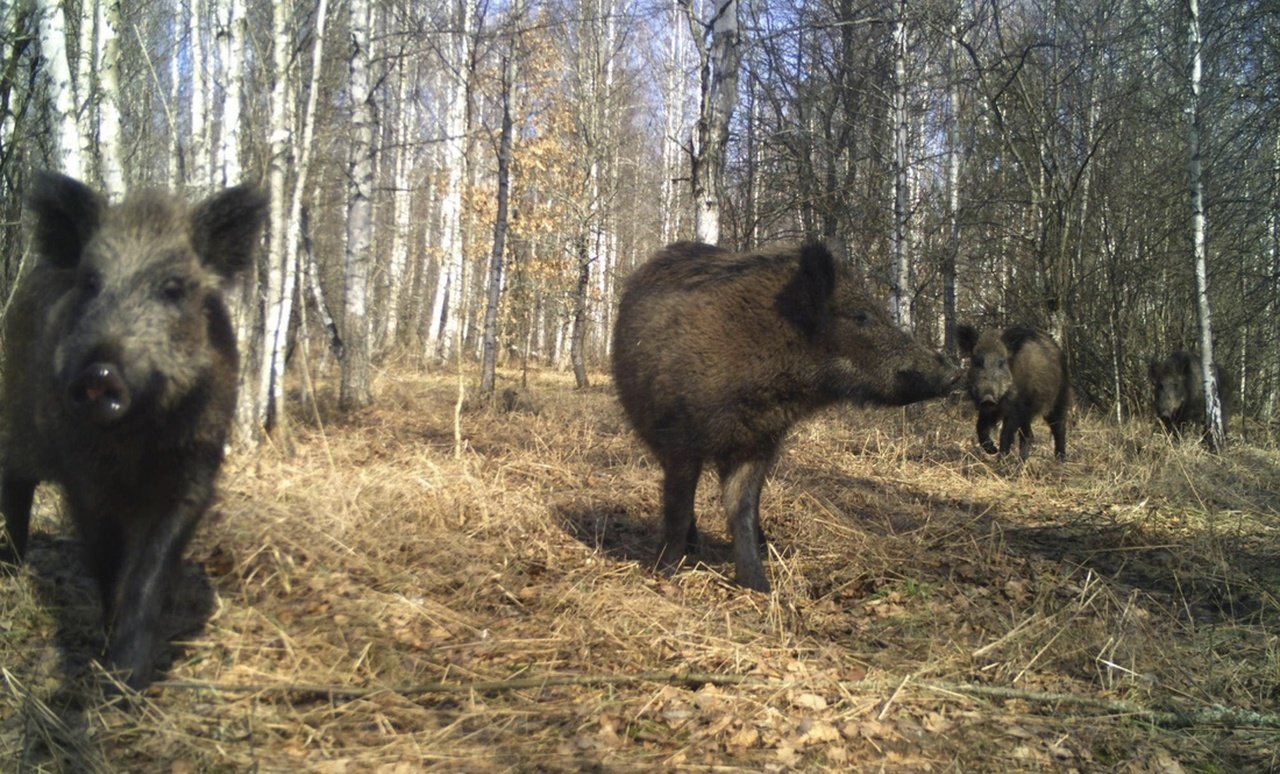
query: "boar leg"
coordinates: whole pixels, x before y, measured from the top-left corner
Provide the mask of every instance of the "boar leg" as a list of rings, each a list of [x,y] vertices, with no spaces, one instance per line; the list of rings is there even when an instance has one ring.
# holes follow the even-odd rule
[[[1065,460],[1067,424],[1065,416],[1059,416],[1048,420],[1052,436],[1054,441],[1055,455],[1058,460]]]
[[[747,588],[768,592],[770,588],[764,569],[761,555],[762,533],[759,518],[759,499],[764,481],[770,467],[771,458],[747,460],[735,463],[723,462],[719,465],[722,485],[722,499],[733,541],[736,577],[739,584]]]
[[[689,541],[696,543],[697,535],[694,508],[695,495],[702,467],[702,461],[676,460],[664,463],[664,489],[663,493],[664,523],[663,541],[657,564],[661,571],[673,571],[687,555]]]
[[[998,450],[996,445],[992,440],[992,430],[999,421],[999,416],[998,412],[986,412],[981,410],[978,412],[977,425],[977,433],[980,445],[988,454],[996,454]]]
[[[0,507],[4,514],[7,537],[7,549],[0,550],[0,562],[11,561],[16,564],[22,560],[26,550],[29,534],[30,514],[37,481],[5,474],[0,482]]]
[[[161,615],[175,580],[184,549],[212,498],[216,467],[197,473],[198,480],[184,494],[171,512],[155,514],[153,518],[138,520],[128,542],[127,558],[114,588],[115,605],[110,627],[107,662],[110,667],[120,670],[129,686],[139,691],[150,684]]]

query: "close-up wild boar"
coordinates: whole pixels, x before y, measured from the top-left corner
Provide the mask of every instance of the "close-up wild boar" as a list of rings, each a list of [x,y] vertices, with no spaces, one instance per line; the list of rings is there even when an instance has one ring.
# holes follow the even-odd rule
[[[1188,427],[1204,428],[1205,398],[1201,358],[1198,353],[1178,350],[1163,360],[1150,362],[1149,373],[1153,386],[1155,411],[1163,429],[1172,436],[1181,438]],[[1214,371],[1223,405],[1223,423],[1226,427],[1226,399],[1228,392],[1221,370],[1215,365]]]
[[[989,453],[1008,454],[1017,435],[1020,457],[1027,459],[1033,435],[1032,421],[1043,416],[1053,435],[1055,456],[1060,460],[1065,459],[1070,391],[1065,353],[1049,335],[1025,326],[1013,326],[1004,331],[986,330],[980,333],[970,325],[960,325],[956,332],[960,351],[969,358],[967,390],[977,409],[977,433],[981,447]],[[994,427],[1001,423],[999,448],[992,440],[991,434]]]
[[[3,377],[0,401],[0,494],[11,558],[20,561],[27,546],[33,493],[41,480],[58,483],[101,592],[107,643],[105,664],[137,689],[151,682],[161,613],[187,543],[211,500],[236,399],[238,354],[222,288],[249,265],[266,216],[266,197],[249,185],[227,189],[191,209],[168,194],[155,191],[133,195],[115,206],[77,180],[46,172],[36,177],[28,198],[34,250],[33,265],[20,277],[4,319]]]
[[[767,249],[739,255],[705,244],[678,242],[659,251],[628,278],[618,309],[613,348],[613,371],[620,401],[632,425],[663,466],[663,537],[657,565],[667,571],[679,565],[696,537],[694,494],[705,462],[712,462],[720,477],[723,506],[731,531],[737,582],[750,589],[770,589],[761,558],[759,500],[764,481],[791,424],[822,407],[842,401],[860,404],[902,405],[948,393],[961,372],[892,324],[883,308],[821,244]]]

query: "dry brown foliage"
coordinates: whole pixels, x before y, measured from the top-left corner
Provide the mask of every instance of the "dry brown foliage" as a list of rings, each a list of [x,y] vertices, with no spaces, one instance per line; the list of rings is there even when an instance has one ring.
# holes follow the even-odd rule
[[[505,408],[468,408],[461,416],[465,450],[453,455],[456,376],[382,373],[375,408],[343,418],[321,399],[320,421],[298,408],[292,457],[269,448],[231,459],[222,477],[221,500],[193,547],[176,607],[174,660],[166,678],[128,706],[103,694],[93,660],[101,645],[96,597],[48,490],[39,495],[30,564],[0,581],[0,766],[26,771],[804,770],[983,771],[1028,770],[1264,770],[1279,767],[1280,649],[1280,452],[1241,445],[1216,458],[1191,445],[1173,446],[1144,421],[1125,427],[1091,416],[1075,416],[1066,466],[1055,463],[1043,424],[1027,465],[994,461],[975,448],[970,407],[942,402],[906,410],[836,409],[798,427],[765,490],[763,507],[775,593],[768,597],[736,588],[713,474],[699,492],[700,523],[711,540],[695,565],[670,578],[653,574],[660,475],[626,426],[608,385],[577,392],[567,376],[542,372]],[[1185,714],[1217,705],[1234,714],[1208,719]]]

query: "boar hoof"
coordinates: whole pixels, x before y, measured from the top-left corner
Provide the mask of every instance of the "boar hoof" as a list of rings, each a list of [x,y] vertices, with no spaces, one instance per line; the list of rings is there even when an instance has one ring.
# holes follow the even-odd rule
[[[70,388],[70,395],[72,403],[76,408],[86,413],[97,424],[108,424],[116,421],[125,415],[131,404],[131,396],[127,386],[114,365],[106,363],[93,363],[84,369],[73,381]]]
[[[739,585],[745,588],[768,594],[771,590],[770,585],[764,573],[762,566],[756,570],[739,574],[737,580]]]

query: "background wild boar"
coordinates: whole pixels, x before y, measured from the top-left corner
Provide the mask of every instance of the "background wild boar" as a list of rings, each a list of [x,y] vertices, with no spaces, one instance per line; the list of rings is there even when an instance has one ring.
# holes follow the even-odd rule
[[[4,319],[3,394],[0,398],[0,499],[13,558],[20,560],[27,544],[33,491],[41,480],[59,484],[101,590],[108,641],[106,665],[120,670],[132,687],[150,683],[159,617],[185,546],[211,500],[236,397],[238,351],[220,287],[249,264],[265,218],[266,198],[250,187],[229,188],[190,211],[163,193],[136,195],[113,207],[79,181],[47,173],[36,178],[29,197],[36,261],[20,279]]]
[[[616,385],[623,408],[642,440],[653,450],[664,470],[663,501],[664,527],[659,566],[667,570],[680,563],[696,536],[694,498],[703,463],[713,461],[721,480],[723,505],[732,533],[737,581],[757,591],[769,589],[760,554],[759,499],[762,485],[790,425],[818,408],[840,401],[898,405],[942,395],[958,380],[959,371],[894,327],[881,307],[819,243],[739,255],[705,244],[676,243],[660,251],[627,279],[616,321],[613,362]]]
[[[1180,438],[1188,426],[1203,428],[1204,424],[1205,400],[1201,359],[1199,353],[1177,350],[1162,361],[1151,361],[1148,371],[1153,384],[1155,412],[1165,432]],[[1223,426],[1227,426],[1226,410],[1229,387],[1224,381],[1222,373],[1215,364],[1214,373],[1218,380],[1219,392],[1223,407]]]
[[[1028,327],[1016,326],[1003,331],[987,330],[979,334],[972,326],[962,325],[957,328],[957,340],[961,350],[970,360],[968,375],[968,391],[977,409],[977,432],[981,446],[989,453],[1007,454],[1017,433],[1021,459],[1027,459],[1033,435],[1032,420],[1042,415],[1052,431],[1056,458],[1064,460],[1066,452],[1067,414],[1071,402],[1065,354],[1051,337]],[[991,441],[991,431],[996,424],[1002,422],[999,448]]]

